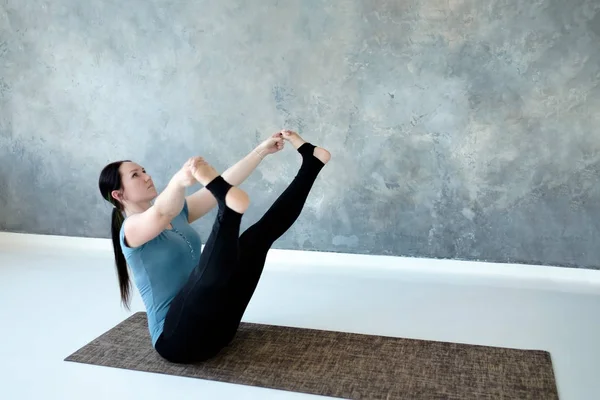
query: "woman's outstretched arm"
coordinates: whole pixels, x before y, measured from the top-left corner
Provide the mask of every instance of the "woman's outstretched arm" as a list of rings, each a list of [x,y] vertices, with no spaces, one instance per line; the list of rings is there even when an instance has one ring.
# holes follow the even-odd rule
[[[224,179],[233,186],[239,186],[247,179],[265,157],[270,154],[280,151],[283,147],[283,139],[279,131],[259,145],[239,161],[221,174]],[[218,204],[214,197],[207,189],[203,187],[191,195],[186,197],[188,208],[188,222],[191,223],[208,213]]]

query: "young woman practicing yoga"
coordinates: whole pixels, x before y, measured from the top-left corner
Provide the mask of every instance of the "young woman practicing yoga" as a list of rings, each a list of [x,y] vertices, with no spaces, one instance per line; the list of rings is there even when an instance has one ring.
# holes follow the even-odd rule
[[[271,136],[221,175],[201,157],[190,158],[172,178],[159,196],[150,177],[142,167],[130,161],[118,161],[107,165],[100,174],[99,186],[102,196],[114,206],[112,213],[112,238],[122,301],[127,306],[130,298],[130,284],[128,266],[145,305],[152,344],[161,357],[171,362],[190,363],[206,360],[214,356],[233,339],[243,315],[259,281],[269,249],[276,240],[289,229],[299,216],[318,174],[331,157],[328,151],[304,141],[296,132],[282,131]],[[249,205],[249,196],[238,187],[251,173],[266,155],[275,153],[283,149],[284,141],[288,141],[302,157],[301,167],[294,179],[259,221],[239,235],[241,218]],[[217,204],[219,210],[201,255],[201,238],[189,224],[208,213]],[[185,198],[185,188],[199,182],[204,187]]]

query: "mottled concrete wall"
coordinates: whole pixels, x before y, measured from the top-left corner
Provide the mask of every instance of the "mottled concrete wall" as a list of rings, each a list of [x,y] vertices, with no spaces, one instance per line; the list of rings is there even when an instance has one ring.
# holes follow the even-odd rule
[[[145,165],[161,186],[191,155],[202,155],[221,170],[233,164],[261,140],[280,128],[298,129],[309,141],[331,148],[335,160],[324,170],[297,224],[276,243],[277,248],[548,264],[600,268],[600,152],[600,0],[432,1],[221,1],[78,1],[7,0],[0,3],[0,228],[5,231],[100,237],[109,237],[110,209],[97,192],[97,177],[108,161],[129,157]],[[264,163],[244,185],[255,201],[243,224],[244,228],[257,219],[293,177],[300,160],[289,148]],[[206,239],[215,213],[194,225]]]

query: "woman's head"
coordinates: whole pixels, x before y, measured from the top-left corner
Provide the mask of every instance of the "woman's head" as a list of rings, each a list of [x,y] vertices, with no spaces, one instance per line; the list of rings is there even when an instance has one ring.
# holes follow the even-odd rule
[[[157,191],[150,176],[146,173],[145,169],[136,163],[126,160],[112,162],[105,166],[100,175],[99,182],[99,187],[101,194],[105,200],[109,202],[120,211],[124,211],[130,209],[139,209],[139,206],[147,207],[148,203],[157,196]]]
[[[130,291],[131,287],[125,258],[121,248],[120,234],[124,219],[123,212],[130,210],[136,211],[147,207],[151,200],[156,197],[157,192],[150,177],[141,166],[128,160],[113,162],[105,166],[100,173],[99,182],[99,187],[102,197],[113,205],[111,230],[113,247],[122,301],[125,306],[129,307]]]

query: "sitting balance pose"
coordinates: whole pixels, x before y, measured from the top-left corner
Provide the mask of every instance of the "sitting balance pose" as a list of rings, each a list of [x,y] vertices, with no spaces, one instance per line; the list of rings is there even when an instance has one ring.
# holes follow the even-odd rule
[[[129,161],[116,161],[105,166],[100,175],[99,186],[102,196],[114,206],[112,213],[112,239],[122,302],[128,306],[130,295],[129,269],[146,309],[152,345],[161,357],[174,363],[192,363],[206,360],[214,356],[232,341],[261,276],[269,249],[292,225],[299,216],[317,176],[331,156],[328,151],[305,141],[295,132],[284,130],[271,136],[236,164],[220,174],[201,157],[193,157],[172,177],[164,190],[159,195],[151,178],[140,165]],[[241,220],[250,203],[249,196],[238,187],[267,155],[282,151],[285,141],[289,142],[301,156],[301,165],[295,177],[260,220],[240,235]],[[190,224],[212,210],[217,205],[218,211],[211,232],[201,253],[201,239]],[[204,187],[185,197],[186,188],[199,182]]]

